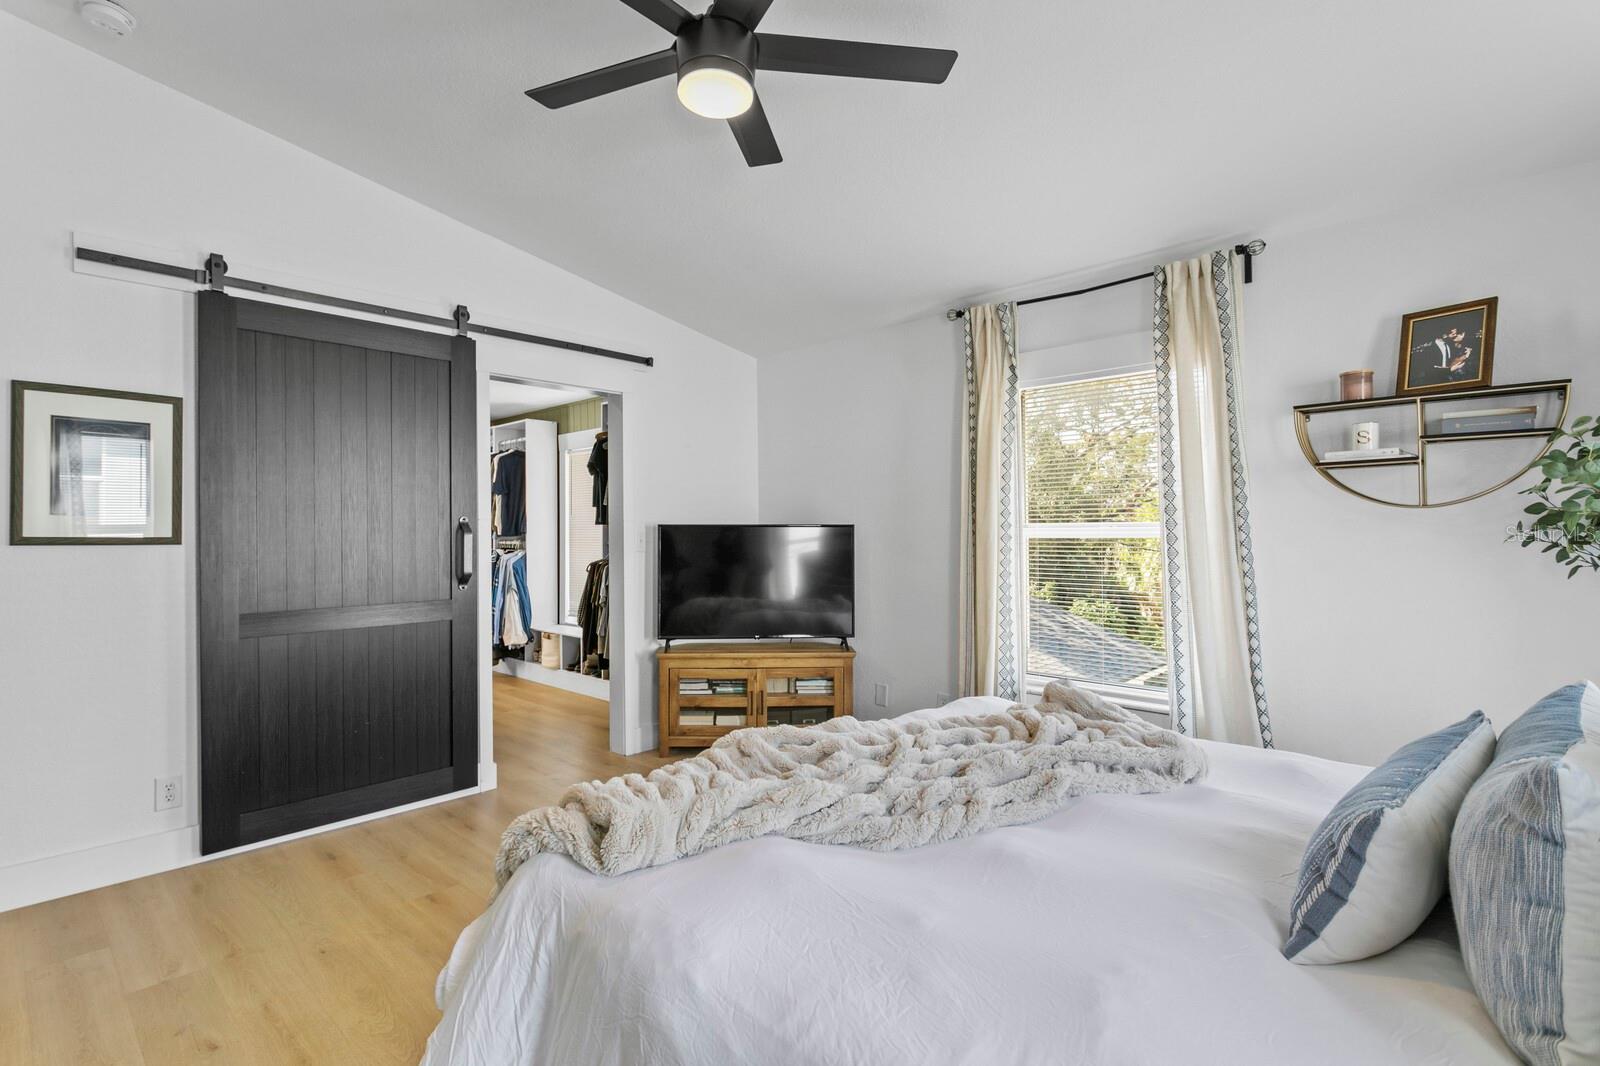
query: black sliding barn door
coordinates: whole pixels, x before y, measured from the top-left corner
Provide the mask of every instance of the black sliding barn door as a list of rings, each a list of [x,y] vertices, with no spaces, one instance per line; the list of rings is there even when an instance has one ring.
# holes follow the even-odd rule
[[[200,744],[202,853],[210,853],[473,786],[477,776],[476,587],[464,517],[475,518],[477,486],[475,353],[472,340],[243,300],[210,291],[199,294],[198,447]]]

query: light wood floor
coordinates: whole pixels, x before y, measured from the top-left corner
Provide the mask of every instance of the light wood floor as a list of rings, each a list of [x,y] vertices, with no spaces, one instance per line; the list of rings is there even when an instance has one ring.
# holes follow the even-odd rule
[[[459,931],[483,909],[492,885],[492,862],[501,832],[510,820],[530,807],[552,803],[571,782],[651,769],[668,762],[653,755],[623,758],[607,750],[607,708],[598,700],[495,675],[495,744],[499,788],[493,792],[0,915],[0,1064],[38,1066],[207,1063],[336,1066],[417,1062],[437,1018],[432,985]]]

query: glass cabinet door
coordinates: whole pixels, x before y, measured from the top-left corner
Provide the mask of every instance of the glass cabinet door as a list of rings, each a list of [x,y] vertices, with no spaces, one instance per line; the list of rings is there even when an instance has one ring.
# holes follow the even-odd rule
[[[761,696],[766,724],[813,725],[835,716],[841,683],[840,670],[834,667],[790,667],[779,669],[766,669],[761,672]]]
[[[669,671],[669,687],[676,694],[679,732],[684,735],[695,734],[719,735],[730,730],[758,724],[760,679],[757,671],[734,669],[674,668]]]

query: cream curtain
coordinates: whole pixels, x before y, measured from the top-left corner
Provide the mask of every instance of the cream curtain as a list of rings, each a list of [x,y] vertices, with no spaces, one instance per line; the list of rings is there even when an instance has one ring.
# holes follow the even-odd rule
[[[1271,748],[1272,736],[1263,684],[1255,579],[1249,525],[1248,486],[1240,424],[1240,312],[1234,254],[1220,251],[1202,257],[1156,267],[1154,273],[1154,336],[1161,454],[1163,548],[1166,568],[1174,724],[1178,731],[1209,739]]]
[[[963,462],[959,694],[1019,698],[1016,587],[1016,505],[1018,458],[1018,383],[1014,303],[973,306],[965,312],[966,429]]]

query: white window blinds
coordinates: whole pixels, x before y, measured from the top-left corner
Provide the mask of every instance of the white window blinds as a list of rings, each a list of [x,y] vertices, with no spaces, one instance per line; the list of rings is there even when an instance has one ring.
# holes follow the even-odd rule
[[[1166,693],[1167,677],[1159,526],[1155,375],[1149,371],[1025,389],[1022,398],[1024,459],[1028,674],[1039,678],[1062,677],[1102,685],[1131,688],[1155,697]]]
[[[152,458],[150,425],[144,423],[59,417],[53,418],[51,513],[71,516],[77,530],[92,536],[148,536],[154,525]]]

